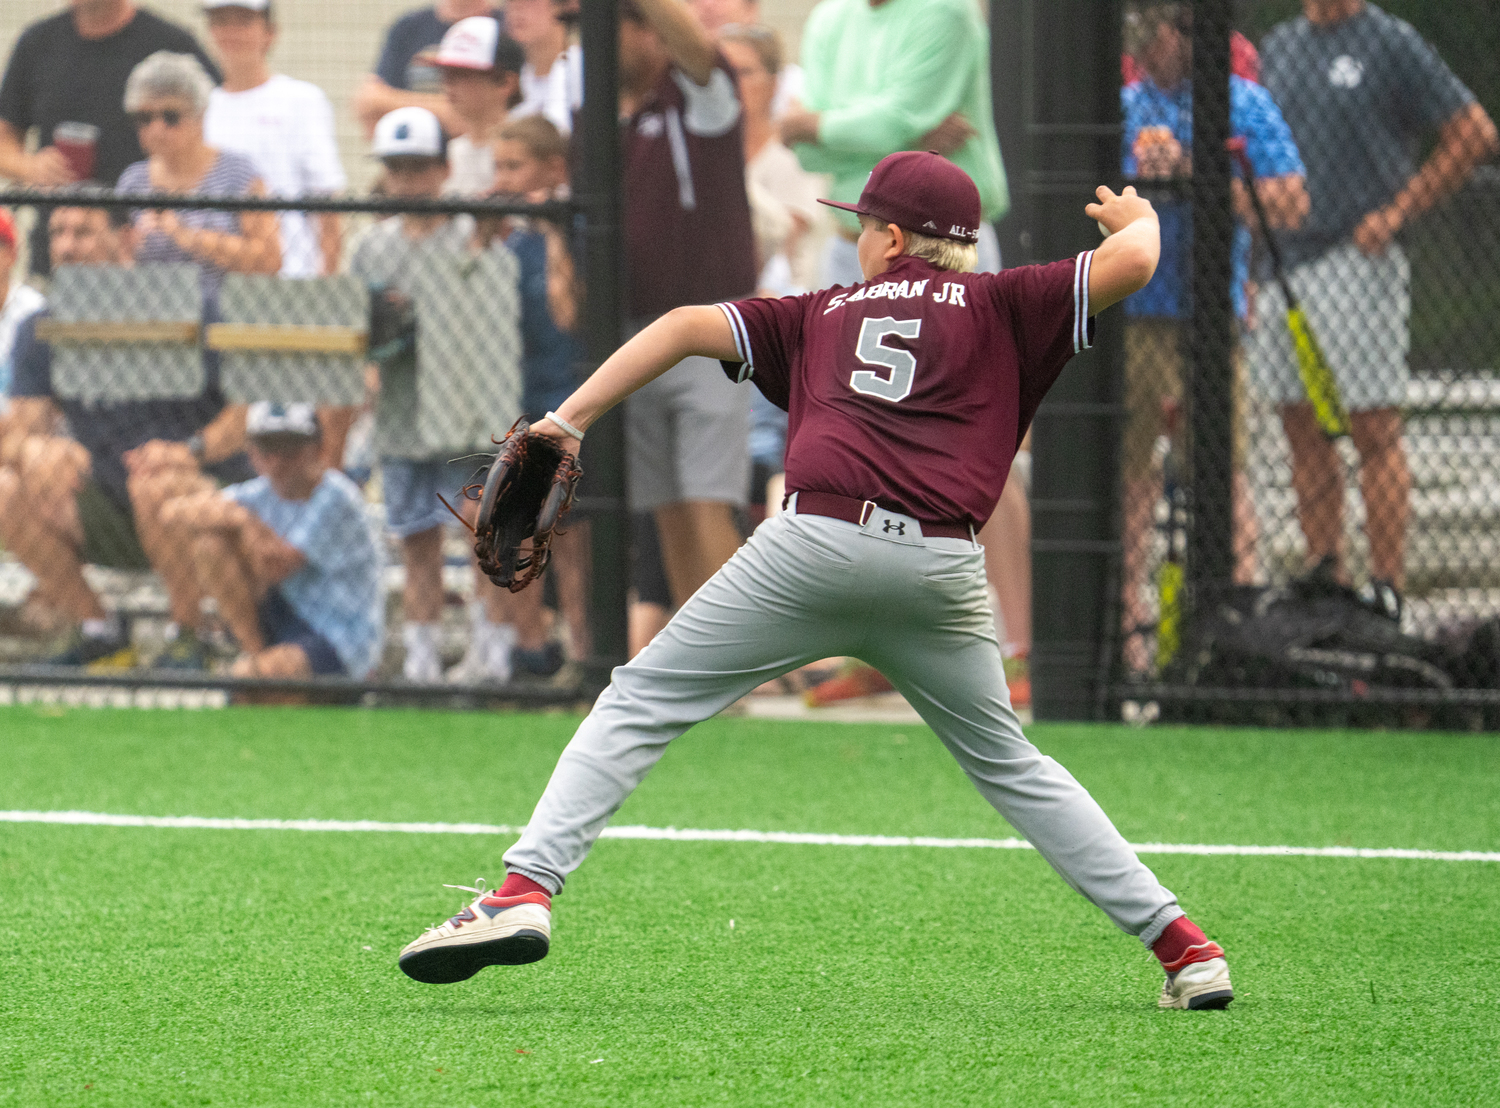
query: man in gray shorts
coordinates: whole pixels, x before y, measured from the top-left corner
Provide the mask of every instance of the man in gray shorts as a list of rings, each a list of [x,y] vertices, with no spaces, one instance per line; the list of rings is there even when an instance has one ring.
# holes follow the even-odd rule
[[[741,111],[730,67],[683,0],[628,0],[622,6],[620,32],[621,113],[628,119],[624,133],[625,230],[630,312],[637,330],[675,307],[749,295],[755,288],[754,247],[745,187]],[[694,356],[634,394],[625,408],[629,500],[632,511],[654,513],[659,528],[663,561],[674,604],[680,605],[732,555],[741,542],[733,511],[746,503],[750,475],[748,394],[727,381],[715,361]]]
[[[1281,237],[1291,282],[1339,384],[1351,421],[1351,437],[1360,456],[1374,599],[1386,613],[1399,620],[1404,579],[1403,555],[1411,480],[1402,443],[1402,411],[1409,372],[1409,265],[1396,236],[1403,226],[1457,189],[1497,149],[1496,127],[1471,93],[1411,26],[1363,0],[1303,0],[1303,16],[1275,26],[1262,43],[1262,82],[1279,104],[1306,163],[1312,214],[1300,228]],[[1342,577],[1339,565],[1344,492],[1339,455],[1317,424],[1298,376],[1296,355],[1285,323],[1285,301],[1274,282],[1263,284],[1247,344],[1254,378],[1279,409],[1292,452],[1293,482],[1310,561]],[[1435,130],[1438,143],[1420,168],[1412,154]]]

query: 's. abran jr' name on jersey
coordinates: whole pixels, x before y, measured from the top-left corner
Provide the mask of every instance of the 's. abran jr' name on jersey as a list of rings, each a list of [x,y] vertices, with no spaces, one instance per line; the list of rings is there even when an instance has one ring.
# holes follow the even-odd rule
[[[886,282],[866,285],[853,293],[839,293],[831,298],[825,311],[825,315],[847,303],[871,299],[905,300],[924,296],[930,279],[917,281]],[[945,282],[941,290],[933,294],[932,298],[935,303],[947,303],[966,308],[965,288],[961,283]]]

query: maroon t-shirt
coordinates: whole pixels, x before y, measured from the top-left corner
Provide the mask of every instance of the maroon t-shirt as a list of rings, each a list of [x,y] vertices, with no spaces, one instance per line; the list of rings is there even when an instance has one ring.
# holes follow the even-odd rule
[[[823,491],[870,501],[925,521],[984,524],[1001,495],[1013,458],[1042,399],[1070,357],[1091,345],[1093,328],[1087,299],[1092,251],[1070,260],[988,274],[946,272],[906,255],[875,281],[780,299],[749,299],[720,305],[731,325],[742,364],[723,363],[732,379],[753,381],[770,401],[789,412],[786,481],[788,491]]]
[[[723,300],[753,294],[756,278],[754,242],[745,183],[741,110],[728,62],[720,54],[707,85],[699,86],[679,70],[670,67],[627,124],[623,139],[625,231],[629,313],[637,319],[650,318],[680,306]]]

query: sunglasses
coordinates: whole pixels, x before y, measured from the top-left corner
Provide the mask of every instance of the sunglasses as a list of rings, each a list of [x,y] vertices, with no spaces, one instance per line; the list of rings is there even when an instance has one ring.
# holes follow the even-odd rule
[[[182,111],[175,109],[165,109],[158,111],[138,111],[129,113],[129,117],[137,129],[143,129],[149,126],[154,120],[159,118],[166,127],[175,128],[181,123],[184,116]]]

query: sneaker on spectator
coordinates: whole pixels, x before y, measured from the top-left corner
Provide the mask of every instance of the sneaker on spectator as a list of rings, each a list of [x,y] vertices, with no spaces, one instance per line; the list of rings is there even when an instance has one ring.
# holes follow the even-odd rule
[[[879,671],[864,663],[855,661],[841,674],[819,684],[804,694],[804,701],[808,707],[819,707],[844,700],[874,695],[892,691],[893,686]]]
[[[494,624],[476,621],[472,631],[469,645],[462,659],[446,673],[446,681],[452,684],[504,684],[510,682],[512,675],[512,649],[514,642],[514,628],[507,624]]]
[[[1361,594],[1361,599],[1372,611],[1391,620],[1399,626],[1401,622],[1404,606],[1403,596],[1389,580],[1376,578],[1371,580],[1367,590]]]
[[[128,636],[122,631],[108,636],[91,636],[75,630],[67,646],[60,652],[46,659],[45,664],[59,666],[85,666],[92,670],[130,669],[138,662]]]
[[[561,644],[550,640],[544,647],[537,649],[528,649],[517,646],[511,650],[511,663],[512,673],[540,677],[551,677],[561,669],[565,661],[565,657]]]
[[[409,622],[403,626],[403,642],[405,649],[402,674],[405,680],[413,683],[428,684],[442,683],[444,677],[439,652],[440,625]]]
[[[191,630],[181,630],[174,639],[170,641],[154,663],[154,668],[166,670],[200,672],[208,670],[209,652],[207,646]]]

